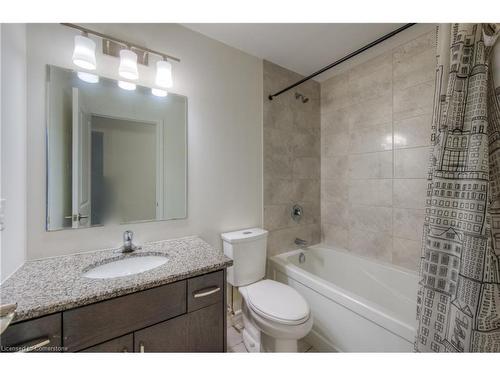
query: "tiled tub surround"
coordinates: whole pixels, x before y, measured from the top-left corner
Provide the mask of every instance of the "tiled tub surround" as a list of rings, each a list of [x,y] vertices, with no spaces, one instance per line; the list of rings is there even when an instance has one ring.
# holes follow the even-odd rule
[[[312,244],[320,242],[320,85],[314,81],[309,81],[295,90],[291,90],[270,101],[267,96],[302,78],[302,76],[265,60],[263,64],[264,80],[264,116],[263,120],[264,162],[264,227],[269,231],[268,244],[268,257],[295,248],[294,239],[299,236]],[[293,222],[291,215],[291,209],[294,204],[301,204],[304,209],[304,214],[300,223]],[[299,92],[310,99],[306,104],[295,98],[295,92]]]
[[[323,240],[326,245],[338,246],[360,254],[390,262],[413,270],[417,269],[424,212],[428,159],[429,153],[434,84],[435,52],[434,46],[435,34],[431,31],[403,45],[329,79],[321,84],[321,217]]]
[[[0,286],[0,295],[2,304],[18,302],[14,323],[44,315],[77,307],[166,284],[179,280],[222,269],[231,265],[232,261],[197,236],[184,238],[162,241],[144,244],[141,249],[127,255],[117,253],[117,249],[110,249],[59,257],[49,258],[27,262],[13,275]],[[128,276],[106,279],[90,279],[81,275],[91,267],[108,262],[111,258],[135,256],[147,253],[163,254],[168,256],[168,260],[165,264],[145,272]]]

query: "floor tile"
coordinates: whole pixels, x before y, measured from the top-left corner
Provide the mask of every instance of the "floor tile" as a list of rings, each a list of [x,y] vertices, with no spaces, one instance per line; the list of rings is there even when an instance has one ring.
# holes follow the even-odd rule
[[[228,352],[239,353],[247,353],[247,351],[242,341],[241,343],[235,346],[229,348],[228,351]]]
[[[227,331],[227,346],[229,347],[233,347],[239,344],[243,341],[241,333],[240,333],[233,327],[229,327]]]
[[[303,353],[309,351],[312,347],[310,344],[303,340],[299,340],[298,343],[298,352]]]

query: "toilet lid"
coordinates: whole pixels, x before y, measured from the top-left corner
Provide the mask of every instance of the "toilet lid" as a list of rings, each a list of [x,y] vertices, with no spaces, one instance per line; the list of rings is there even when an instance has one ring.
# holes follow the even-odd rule
[[[271,280],[262,280],[246,287],[247,301],[252,310],[263,317],[271,320],[285,324],[300,324],[307,320],[310,312],[309,307],[306,301],[298,292],[288,285]]]

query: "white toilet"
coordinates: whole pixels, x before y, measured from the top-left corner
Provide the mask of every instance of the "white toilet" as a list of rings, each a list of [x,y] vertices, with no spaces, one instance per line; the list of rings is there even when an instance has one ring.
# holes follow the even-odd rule
[[[266,263],[267,231],[259,228],[253,228],[244,230],[226,233],[222,234],[224,253],[233,260],[233,266],[228,268],[227,275],[227,281],[233,286],[238,287],[243,299],[243,341],[248,351],[255,352],[297,352],[297,341],[307,335],[312,327],[313,321],[307,301],[294,289],[287,285],[271,280],[265,279]]]

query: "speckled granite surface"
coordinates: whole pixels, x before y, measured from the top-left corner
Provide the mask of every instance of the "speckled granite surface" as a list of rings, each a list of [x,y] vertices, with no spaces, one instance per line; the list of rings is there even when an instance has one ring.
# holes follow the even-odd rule
[[[0,299],[2,304],[18,302],[14,322],[25,320],[123,295],[224,268],[231,265],[232,261],[210,245],[198,237],[188,237],[144,244],[141,249],[126,255],[120,253],[115,249],[109,249],[27,262],[0,287]],[[115,259],[148,254],[153,252],[157,255],[164,254],[168,255],[168,262],[156,268],[139,274],[108,279],[92,279],[83,277],[82,273],[96,265],[107,263],[111,258]]]

